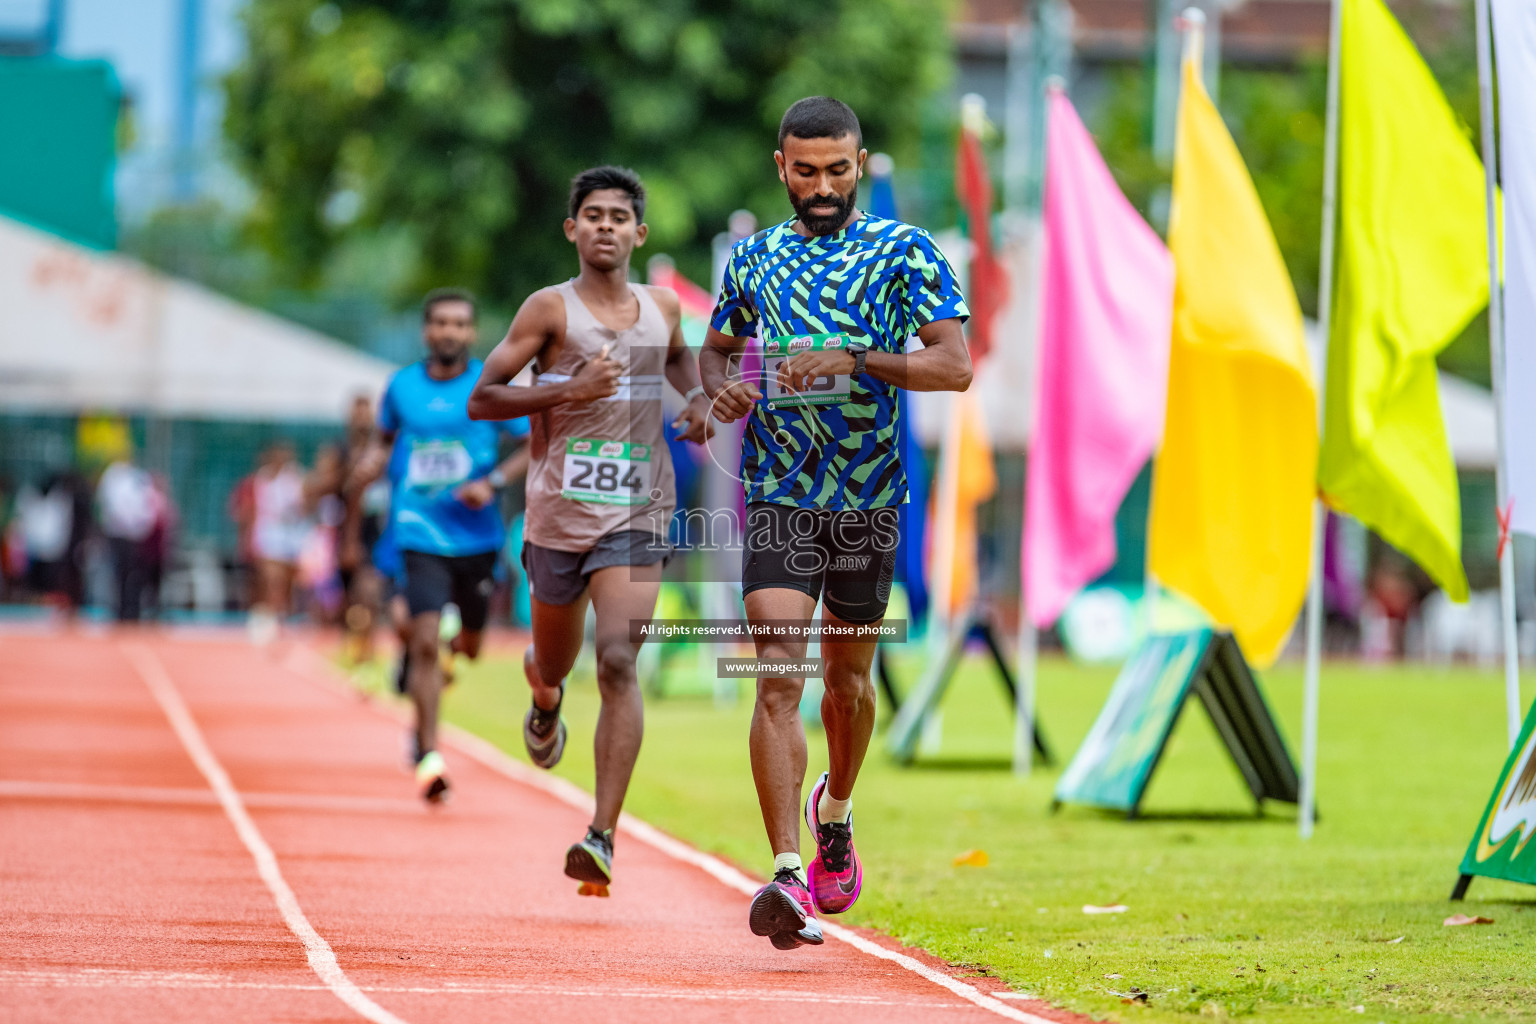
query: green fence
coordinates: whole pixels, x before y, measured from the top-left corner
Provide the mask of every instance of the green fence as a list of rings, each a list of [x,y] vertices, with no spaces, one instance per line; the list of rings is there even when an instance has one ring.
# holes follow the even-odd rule
[[[254,468],[259,451],[272,440],[282,438],[294,443],[302,464],[310,465],[319,446],[340,441],[344,430],[338,423],[294,422],[272,423],[189,420],[150,420],[131,416],[128,421],[136,453],[147,467],[167,474],[180,518],[179,543],[183,546],[210,547],[231,556],[236,548],[236,528],[227,515],[227,500],[236,483]],[[89,472],[98,470],[78,448],[78,419],[72,416],[0,414],[0,477],[6,481],[8,494],[25,483],[39,484],[52,473],[73,467]]]

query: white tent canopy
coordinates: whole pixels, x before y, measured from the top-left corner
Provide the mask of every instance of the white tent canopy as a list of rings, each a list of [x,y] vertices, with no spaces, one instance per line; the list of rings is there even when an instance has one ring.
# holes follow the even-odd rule
[[[1491,391],[1442,371],[1439,375],[1439,395],[1449,443],[1457,468],[1494,471],[1497,461],[1497,437],[1495,412]]]
[[[0,410],[72,413],[95,410],[228,420],[340,420],[353,395],[379,395],[394,367],[325,336],[154,271],[131,259],[89,250],[4,218],[0,220]]]

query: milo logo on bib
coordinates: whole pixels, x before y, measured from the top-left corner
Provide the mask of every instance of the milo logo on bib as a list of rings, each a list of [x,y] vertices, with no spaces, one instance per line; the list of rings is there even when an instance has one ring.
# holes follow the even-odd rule
[[[778,375],[781,367],[790,357],[808,352],[844,350],[850,341],[846,333],[825,333],[771,338],[764,340],[764,395],[769,409],[840,404],[849,400],[851,393],[851,376],[844,374],[817,376],[803,390],[791,390],[781,387]]]

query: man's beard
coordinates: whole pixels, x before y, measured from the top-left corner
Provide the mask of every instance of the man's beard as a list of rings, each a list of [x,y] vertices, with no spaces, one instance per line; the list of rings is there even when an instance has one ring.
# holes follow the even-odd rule
[[[463,353],[461,349],[450,352],[444,352],[440,350],[433,350],[431,354],[433,362],[442,367],[450,367],[459,361]]]
[[[788,193],[790,200],[799,220],[812,235],[820,236],[832,233],[840,229],[853,211],[857,197],[857,183],[846,197],[834,192],[829,195],[813,195],[803,200],[797,199],[793,192]],[[837,205],[836,213],[828,215],[815,214],[810,211],[811,206],[829,202]]]

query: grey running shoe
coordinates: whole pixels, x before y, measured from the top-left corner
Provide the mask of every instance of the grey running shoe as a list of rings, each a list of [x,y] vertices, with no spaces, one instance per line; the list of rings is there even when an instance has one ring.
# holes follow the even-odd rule
[[[589,826],[585,837],[568,849],[565,870],[566,875],[582,883],[578,889],[578,895],[608,897],[611,880],[613,849],[613,830],[600,832]]]
[[[538,767],[549,769],[557,765],[563,754],[568,729],[560,715],[559,705],[555,710],[546,711],[533,704],[526,715],[523,728],[523,737],[530,760]]]

